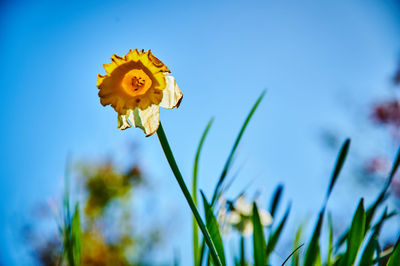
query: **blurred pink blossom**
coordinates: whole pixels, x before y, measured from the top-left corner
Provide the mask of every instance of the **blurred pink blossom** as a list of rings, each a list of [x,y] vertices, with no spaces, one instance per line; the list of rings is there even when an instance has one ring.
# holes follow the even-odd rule
[[[387,100],[376,104],[373,108],[372,115],[372,119],[373,119],[375,123],[379,124],[395,126],[396,127],[400,127],[400,104],[398,100],[394,99],[392,100]]]
[[[383,156],[375,156],[377,157],[370,158],[366,163],[364,167],[366,173],[369,174],[387,175],[390,170],[390,166],[391,166],[390,162],[388,158]]]

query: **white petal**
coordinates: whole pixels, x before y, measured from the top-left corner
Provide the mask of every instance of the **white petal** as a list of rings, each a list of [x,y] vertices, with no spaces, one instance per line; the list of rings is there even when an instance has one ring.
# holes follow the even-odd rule
[[[225,208],[220,208],[217,215],[217,219],[220,221],[224,222],[226,218],[227,212]]]
[[[242,233],[242,235],[246,237],[251,235],[253,231],[253,225],[251,221],[246,221],[244,224],[244,225],[243,229],[241,233]]]
[[[234,205],[234,209],[238,212],[242,214],[242,215],[249,216],[252,214],[252,204],[247,201],[243,195],[242,195],[235,201]]]
[[[226,223],[222,223],[221,225],[220,223],[220,230],[222,234],[223,234],[226,239],[229,239],[230,233],[232,231],[232,227]]]
[[[165,75],[166,84],[166,88],[163,91],[163,97],[159,105],[164,108],[170,109],[178,107],[180,103],[183,96],[180,89],[179,88],[174,77],[169,75]]]
[[[260,221],[263,226],[268,226],[272,224],[273,219],[269,212],[266,211],[262,209],[259,210]]]
[[[118,113],[118,129],[123,130],[124,130],[131,127],[131,126],[128,121],[126,115],[119,115]]]
[[[226,222],[233,225],[236,224],[238,224],[241,220],[241,216],[236,212],[232,211],[227,214],[225,218],[226,218]]]
[[[218,202],[220,206],[225,206],[226,204],[226,198],[225,200],[224,196],[220,196],[218,199]]]
[[[128,115],[128,119],[131,124],[135,127],[141,128],[145,133],[147,137],[155,133],[159,127],[160,119],[159,106],[154,104],[143,110],[138,109],[140,108],[136,108],[132,111],[129,111],[127,115]]]

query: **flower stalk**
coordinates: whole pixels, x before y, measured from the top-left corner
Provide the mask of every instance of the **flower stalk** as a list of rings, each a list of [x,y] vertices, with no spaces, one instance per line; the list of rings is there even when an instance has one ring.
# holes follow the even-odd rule
[[[204,236],[205,241],[208,247],[209,247],[210,253],[214,261],[217,266],[222,266],[222,264],[215,247],[212,241],[209,233],[195,205],[188,189],[184,181],[176,162],[164,131],[160,121],[159,127],[157,131],[157,135],[165,155],[173,173],[177,181],[196,220]]]

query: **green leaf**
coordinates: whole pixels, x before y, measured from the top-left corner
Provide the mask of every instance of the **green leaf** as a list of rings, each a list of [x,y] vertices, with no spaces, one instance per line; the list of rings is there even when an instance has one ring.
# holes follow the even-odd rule
[[[300,240],[301,240],[303,230],[304,226],[305,225],[300,225],[297,230],[296,233],[293,247],[295,248],[300,246]],[[291,256],[293,256],[291,265],[294,266],[298,266],[300,265],[300,261],[299,254],[297,253],[295,253]],[[302,247],[304,244],[301,245]]]
[[[385,185],[381,192],[373,204],[367,209],[366,216],[366,223],[368,229],[372,220],[375,212],[378,208],[379,206],[384,200],[386,196],[386,193],[400,164],[400,149],[399,149],[396,157],[392,166],[392,168],[389,174],[389,176]]]
[[[66,257],[66,261],[68,266],[75,266],[74,251],[74,243],[72,240],[72,221],[70,207],[70,189],[69,191],[70,185],[70,173],[69,169],[70,165],[68,159],[65,175],[65,181],[64,179],[65,184],[64,191],[63,214],[64,223],[62,227],[63,244],[63,248],[64,256]]]
[[[276,230],[270,235],[266,249],[266,261],[268,262],[269,257],[273,250],[274,250],[286,222],[290,212],[291,205],[289,205],[283,217]]]
[[[315,265],[315,262],[316,264],[318,258],[318,254],[320,253],[319,241],[320,233],[321,235],[321,230],[323,219],[325,209],[323,208],[320,212],[315,229],[314,230],[309,244],[306,252],[304,264],[306,266],[311,265]]]
[[[321,254],[320,249],[319,247],[317,251],[316,261],[314,265],[317,266],[322,266]]]
[[[262,225],[260,219],[258,209],[256,203],[253,203],[253,210],[252,219],[254,231],[253,232],[253,240],[254,260],[255,266],[264,266],[266,262],[266,245],[265,238]]]
[[[329,198],[335,184],[340,173],[346,158],[349,149],[350,143],[350,139],[346,139],[341,148],[337,157],[333,172],[331,178],[324,202],[318,218],[316,226],[314,230],[309,244],[306,253],[305,258],[304,265],[314,265],[315,263],[319,263],[318,257],[320,253],[319,240],[325,209]]]
[[[219,229],[219,225],[206,198],[203,192],[201,190],[201,194],[203,199],[204,208],[206,217],[206,225],[214,244],[220,259],[221,259],[222,265],[226,265],[225,258],[223,243],[220,233]]]
[[[371,235],[367,244],[366,245],[360,260],[360,265],[373,265],[373,259],[374,253],[376,249],[376,245],[378,240],[379,233],[383,223],[387,217],[387,207],[386,207],[382,216],[374,227],[374,230]]]
[[[194,162],[193,170],[192,189],[192,197],[195,205],[197,206],[198,202],[197,201],[197,195],[198,173],[198,168],[200,156],[201,151],[206,137],[213,122],[213,119],[210,119],[203,133],[198,146],[195,157]],[[194,261],[194,265],[198,265],[199,261],[200,252],[199,243],[199,237],[198,226],[196,220],[194,216],[192,216],[192,220],[193,242],[193,249]]]
[[[206,251],[206,247],[204,239],[204,237],[202,241],[201,240],[200,256],[198,264],[194,265],[197,266],[195,265],[199,266],[203,265],[203,261]]]
[[[356,259],[358,251],[364,238],[365,234],[365,223],[366,217],[364,209],[363,199],[361,199],[359,203],[356,211],[354,215],[347,240],[347,249],[345,257],[343,265],[352,265]]]
[[[390,172],[388,181],[387,182],[387,186],[389,186],[400,164],[400,147],[397,152],[397,154],[393,164]]]
[[[328,213],[328,223],[329,235],[328,246],[327,263],[325,264],[330,265],[332,264],[332,260],[333,244],[333,229],[332,218],[330,213]]]
[[[387,266],[394,266],[398,265],[398,264],[400,260],[400,237],[399,237],[395,245],[392,253],[388,261]]]
[[[270,213],[273,218],[274,216],[280,201],[283,190],[283,188],[284,188],[282,184],[279,184],[276,188],[273,195],[270,207]]]
[[[305,244],[302,244],[296,248],[285,260],[282,264],[282,266],[283,266],[287,263],[285,262],[288,262],[291,257],[295,255],[294,254]]]
[[[366,213],[366,227],[368,230],[370,226],[375,213],[378,208],[383,201],[385,200],[387,193],[386,193],[397,170],[400,164],[400,148],[399,148],[395,159],[394,161],[386,183],[377,198],[371,206],[367,208]],[[347,237],[348,231],[346,231],[339,239],[336,244],[336,249],[340,249],[339,248],[345,241]]]
[[[336,256],[332,265],[335,266],[339,266],[342,262],[343,259],[344,261],[344,255],[346,255],[342,253],[337,255]]]
[[[339,175],[344,163],[347,156],[350,144],[350,139],[346,139],[341,148],[335,164],[334,171],[333,171],[329,187],[328,188],[326,195],[326,201],[327,201],[331,193]]]
[[[77,203],[75,207],[74,214],[72,218],[71,230],[71,234],[72,240],[71,238],[73,254],[75,264],[73,265],[78,266],[82,265],[81,264],[81,245],[82,247],[81,240],[81,232],[80,217],[79,204]]]
[[[245,130],[252,117],[263,98],[266,92],[267,91],[263,91],[256,101],[244,122],[241,128],[229,155],[225,164],[222,172],[219,179],[214,191],[211,203],[211,206],[214,206],[215,202],[218,198],[219,192],[224,181],[230,168],[232,161],[239,144]]]
[[[243,236],[241,234],[240,243],[240,264],[238,265],[242,266],[246,266],[247,265],[246,261],[245,252],[245,240]]]

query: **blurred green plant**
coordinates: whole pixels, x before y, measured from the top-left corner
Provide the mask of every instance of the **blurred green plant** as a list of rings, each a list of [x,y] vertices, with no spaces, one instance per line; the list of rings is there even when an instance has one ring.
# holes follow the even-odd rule
[[[132,192],[144,186],[144,179],[141,168],[137,162],[133,162],[126,171],[119,170],[114,163],[109,161],[101,163],[92,163],[82,162],[76,163],[75,172],[68,169],[66,174],[64,200],[61,217],[61,221],[58,225],[60,234],[54,232],[47,237],[44,242],[40,232],[31,232],[30,241],[34,251],[34,256],[40,265],[66,265],[70,266],[91,265],[114,265],[119,266],[142,265],[150,262],[147,254],[161,239],[161,229],[156,226],[140,233],[134,230],[131,206],[127,202],[131,199],[135,199]],[[74,180],[77,186],[72,189],[83,193],[70,193],[70,177],[76,172]],[[70,206],[71,198],[83,198],[80,204],[76,203],[72,213]],[[119,225],[116,227],[107,226],[108,224]],[[81,204],[84,211],[80,211]]]
[[[122,200],[125,199],[129,199],[130,193],[133,187],[139,185],[143,181],[142,179],[141,172],[138,166],[133,166],[127,173],[117,170],[113,164],[109,162],[105,163],[105,164],[94,167],[82,163],[79,167],[82,174],[85,190],[87,191],[88,197],[85,204],[85,214],[89,217],[94,219],[104,214],[105,211],[112,201],[118,199]]]

